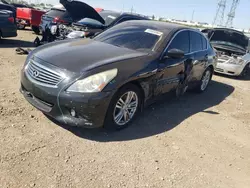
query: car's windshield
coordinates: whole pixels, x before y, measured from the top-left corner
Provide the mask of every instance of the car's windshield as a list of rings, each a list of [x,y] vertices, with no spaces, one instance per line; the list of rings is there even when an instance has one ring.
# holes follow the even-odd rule
[[[111,24],[112,24],[112,23],[115,19],[121,15],[121,14],[117,12],[107,11],[103,11],[99,13],[101,17],[102,17],[105,22],[106,27],[107,26]]]
[[[134,50],[147,52],[152,51],[154,51],[157,44],[160,40],[162,37],[163,33],[160,31],[155,30],[148,28],[132,26],[128,27],[123,27],[118,25],[108,30],[95,37],[94,40],[95,40],[117,46]]]

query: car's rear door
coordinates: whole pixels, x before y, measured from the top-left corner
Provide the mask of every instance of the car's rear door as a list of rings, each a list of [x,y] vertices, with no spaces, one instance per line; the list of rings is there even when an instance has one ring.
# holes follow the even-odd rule
[[[184,67],[184,63],[185,61],[189,61],[192,59],[189,54],[190,52],[190,41],[189,32],[188,30],[184,30],[179,32],[175,35],[173,37],[166,48],[164,53],[166,54],[168,50],[174,49],[178,49],[183,51],[186,55],[182,58],[181,59],[167,58],[160,60],[159,67],[158,79],[157,84],[157,88],[156,93],[159,94],[163,94],[168,92],[176,88],[179,83],[181,76],[181,75],[184,71],[185,65]]]
[[[207,41],[204,37],[203,35],[202,35],[198,32],[194,31],[190,31],[190,55],[191,53],[194,59],[193,64],[192,74],[192,80],[190,81],[199,81],[201,78],[205,70],[207,62],[208,62],[208,52],[207,47],[208,49]]]

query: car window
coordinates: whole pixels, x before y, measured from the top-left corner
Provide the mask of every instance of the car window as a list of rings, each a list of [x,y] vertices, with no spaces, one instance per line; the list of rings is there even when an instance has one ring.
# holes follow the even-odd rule
[[[103,11],[99,13],[100,15],[104,20],[105,21],[105,25],[108,26],[112,24],[121,14],[121,13],[114,12],[110,11]]]
[[[203,44],[202,37],[199,33],[191,31],[190,32],[190,42],[191,52],[194,52],[203,50]]]
[[[62,10],[52,9],[45,14],[51,17],[58,17],[63,18],[61,17],[69,16],[66,11]]]
[[[116,46],[144,52],[154,51],[154,49],[163,34],[161,31],[154,30],[149,28],[145,29],[144,27],[140,28],[141,27],[123,27],[123,25],[119,24],[107,30],[95,37],[94,40],[110,44]]]
[[[168,48],[168,50],[173,49],[178,49],[184,51],[185,54],[190,52],[190,42],[189,31],[182,31],[176,35],[170,44]]]
[[[202,36],[203,50],[206,50],[208,48],[207,45],[207,39],[206,38]]]

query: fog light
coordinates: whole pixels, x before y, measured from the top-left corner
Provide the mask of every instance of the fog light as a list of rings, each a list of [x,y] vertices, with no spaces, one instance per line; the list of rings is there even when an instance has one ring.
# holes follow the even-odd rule
[[[71,112],[71,116],[76,117],[76,113],[74,109],[71,109],[70,114]]]

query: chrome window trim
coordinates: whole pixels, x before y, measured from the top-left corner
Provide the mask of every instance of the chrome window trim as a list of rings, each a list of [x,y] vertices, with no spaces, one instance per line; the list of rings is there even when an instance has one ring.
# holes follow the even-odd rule
[[[162,58],[172,42],[178,34],[184,31],[187,31],[191,32],[189,31],[195,32],[201,35],[201,37],[204,37],[206,39],[207,43],[207,48],[204,50],[195,51],[188,53],[184,54],[186,55],[190,55],[194,53],[206,51],[210,48],[208,48],[209,44],[208,46],[208,41],[201,32],[197,31],[193,29],[182,29],[180,30],[173,35],[175,36],[173,36],[168,44],[164,50],[161,56],[161,60]],[[190,50],[191,52],[191,49]]]

